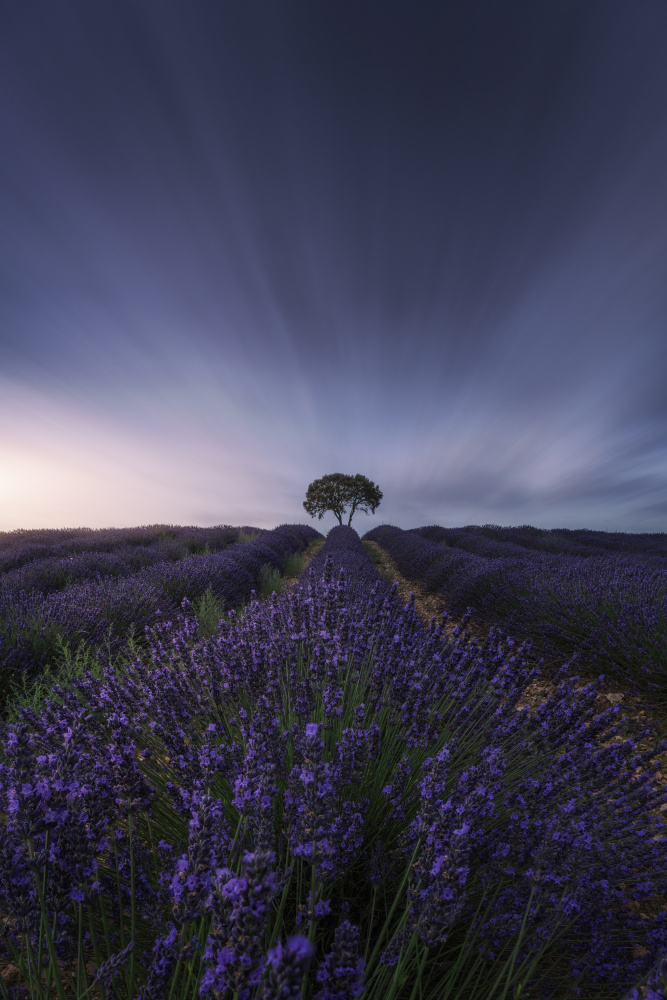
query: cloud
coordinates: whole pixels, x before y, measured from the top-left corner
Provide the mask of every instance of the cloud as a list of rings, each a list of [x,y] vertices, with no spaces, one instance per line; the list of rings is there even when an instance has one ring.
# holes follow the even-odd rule
[[[667,298],[664,293],[667,206],[662,171],[667,138],[664,47],[667,14],[647,5],[630,12],[556,3],[487,5],[482,17],[465,6],[407,10],[370,1],[353,14],[340,7],[257,6],[141,7],[120,2],[107,9],[65,2],[57,12],[37,0],[41,17],[17,7],[0,41],[0,106],[9,154],[3,159],[0,323],[3,525],[219,520],[266,525],[303,518],[301,499],[309,481],[333,470],[368,474],[386,493],[378,518],[545,523],[552,518],[636,529],[663,526]]]

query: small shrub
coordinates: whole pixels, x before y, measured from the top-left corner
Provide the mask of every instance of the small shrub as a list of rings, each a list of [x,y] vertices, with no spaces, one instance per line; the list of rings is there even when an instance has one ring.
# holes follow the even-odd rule
[[[198,538],[187,539],[184,544],[191,555],[208,555],[211,551],[209,542]]]
[[[39,713],[48,699],[63,703],[54,690],[57,686],[65,691],[76,681],[85,675],[99,679],[104,671],[94,650],[81,641],[75,650],[60,638],[58,645],[58,655],[35,678],[23,673],[19,674],[11,689],[5,708],[3,722],[10,725],[18,723],[24,709],[28,708]]]
[[[287,556],[284,560],[284,573],[285,577],[292,578],[297,577],[303,569],[305,560],[303,553],[294,553]]]
[[[268,597],[274,592],[278,594],[282,591],[284,583],[283,579],[278,571],[267,562],[260,568],[258,580],[258,593],[260,597]]]
[[[215,630],[220,620],[224,616],[225,604],[224,600],[214,594],[211,587],[209,586],[196,605],[196,615],[198,620],[200,632],[206,637],[210,636]]]

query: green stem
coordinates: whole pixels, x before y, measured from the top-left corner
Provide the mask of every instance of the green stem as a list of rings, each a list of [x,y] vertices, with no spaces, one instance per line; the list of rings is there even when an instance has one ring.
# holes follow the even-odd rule
[[[116,869],[115,871],[116,877],[119,914],[119,923],[120,945],[121,950],[126,946],[123,922],[123,908],[121,886],[121,882],[119,870],[118,853],[116,842],[114,838],[114,853]],[[111,943],[108,937],[106,922],[105,923],[105,934],[107,934],[107,943],[109,950],[111,955]]]
[[[42,998],[41,978],[39,969],[35,964],[35,960],[34,951],[28,934],[26,934],[26,945],[28,973],[26,977],[31,985],[31,998],[33,995],[32,985],[33,979],[35,975],[35,991],[38,998]]]
[[[50,962],[49,969],[53,968],[53,972],[58,992],[59,1000],[66,1000],[66,996],[57,962],[53,940],[46,907],[45,893],[43,892],[39,877],[35,874],[35,882],[40,902],[40,906],[45,929],[46,931]],[[32,839],[29,839],[28,844],[30,860],[34,860],[34,847]],[[40,980],[40,971],[38,967],[37,971],[38,981]],[[47,834],[46,845],[48,850],[48,832]]]
[[[302,886],[303,864],[302,858],[299,858],[297,862],[297,907],[300,905],[301,901]]]
[[[308,934],[308,938],[311,942],[314,940],[316,928],[314,910],[317,893],[316,868],[316,863],[315,858],[317,843],[313,840],[313,848],[311,864],[311,885],[310,894],[309,913],[311,914]]]
[[[230,863],[233,863],[234,854],[238,838],[241,832],[245,829],[247,822],[247,817],[244,816],[239,818],[239,819],[232,844],[229,850],[229,855]]]
[[[369,921],[367,938],[364,954],[367,954],[370,946],[370,942],[372,931],[377,891],[377,887],[373,886],[370,917]]]
[[[510,959],[508,962],[508,971],[506,980],[502,995],[500,1000],[505,1000],[510,984],[513,972],[516,964],[516,960],[521,942],[524,936],[526,924],[532,901],[535,892],[535,888],[533,885],[525,911],[520,931]]]
[[[421,838],[419,838],[416,844],[409,864],[406,869],[402,882],[391,906],[390,911],[385,920],[384,926],[378,937],[378,941],[368,962],[367,968],[371,967],[377,956],[382,946],[382,942],[384,935],[393,915],[411,873],[411,869],[421,844]]]
[[[409,1000],[414,1000],[418,991],[421,994],[421,980],[423,971],[428,955],[429,949],[427,945],[424,945],[421,958],[420,957],[416,980]]]
[[[181,968],[183,964],[183,960],[179,957],[173,969],[170,987],[166,1000],[172,1000],[173,995]],[[188,945],[192,939],[193,931],[192,923],[189,926],[189,934],[187,934],[185,925],[182,925],[179,936],[179,951]],[[200,919],[200,928],[202,922]]]
[[[183,963],[182,959],[178,958],[172,972],[171,982],[168,994],[167,995],[167,1000],[172,1000],[173,994],[181,967]],[[184,928],[182,927],[180,932],[179,939],[180,946],[181,948],[187,945],[191,939],[192,933],[192,928],[190,927],[191,933],[187,940],[184,940]]]
[[[270,941],[269,944],[269,949],[275,945],[276,938],[280,933],[282,925],[282,921],[284,910],[293,872],[290,869],[290,873],[283,890],[277,914],[274,923]]]
[[[82,991],[81,986],[81,982],[83,977],[87,989],[87,977],[85,967],[85,960],[83,952],[82,913],[82,905],[80,901],[78,904],[78,933],[77,956],[77,995],[80,995]]]
[[[202,971],[203,958],[200,954],[198,970],[197,974],[194,973],[193,964],[191,961],[187,971],[187,981],[181,996],[185,996],[190,988],[191,981],[193,983],[192,994],[193,1000],[197,997]],[[197,937],[199,941],[206,941],[212,921],[210,917],[202,917],[197,928]]]
[[[404,970],[408,964],[413,947],[416,943],[418,935],[416,930],[414,931],[405,953],[397,964],[388,993],[385,996],[384,1000],[394,1000],[397,991],[400,987],[399,979],[403,974]]]
[[[40,932],[38,945],[37,966],[37,975],[41,983],[42,956],[43,944],[42,924],[44,920],[44,913],[40,920]],[[46,899],[47,878],[48,860],[48,853],[45,862],[42,884],[42,891]],[[47,830],[45,841],[45,852],[48,852],[50,831]]]
[[[135,863],[133,847],[133,832],[132,815],[128,814],[128,830],[130,857],[131,891],[131,913],[130,940],[135,941],[136,921],[136,902],[135,895],[136,891],[135,880]],[[134,970],[135,955],[134,948],[130,954],[128,977],[128,1000],[133,1000],[135,987]]]

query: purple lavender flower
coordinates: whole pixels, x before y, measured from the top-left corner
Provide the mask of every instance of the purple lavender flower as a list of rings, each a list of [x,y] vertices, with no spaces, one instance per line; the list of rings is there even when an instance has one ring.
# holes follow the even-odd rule
[[[316,975],[316,981],[324,985],[315,995],[313,1000],[355,1000],[363,991],[363,981],[365,962],[364,958],[359,956],[359,930],[346,919],[336,929],[332,948],[321,962]]]
[[[576,655],[581,651],[619,678],[632,691],[642,690],[664,701],[666,696],[660,674],[667,650],[664,543],[660,537],[622,535],[490,526],[446,529],[435,526],[407,531],[383,524],[364,536],[377,542],[392,556],[402,574],[418,582],[428,592],[438,592],[455,614],[470,608],[478,620],[502,623],[504,628],[531,637],[550,658]]]
[[[192,921],[202,915],[213,885],[216,870],[223,867],[231,837],[226,825],[222,801],[194,791],[190,796],[183,796],[184,800],[189,802],[191,814],[189,825],[189,843],[188,852],[177,859],[170,887],[171,891],[173,913],[178,921]]]
[[[134,941],[130,941],[124,948],[101,963],[95,975],[92,986],[101,983],[107,996],[112,991],[115,977],[123,966],[128,960],[134,948]]]
[[[502,786],[504,763],[498,750],[484,750],[482,764],[461,773],[456,784],[448,795],[448,780],[453,748],[446,745],[435,757],[424,762],[424,776],[420,784],[421,798],[419,812],[407,831],[406,853],[418,838],[422,846],[412,868],[408,891],[409,914],[406,925],[395,937],[381,957],[384,964],[395,964],[404,946],[416,930],[423,942],[430,947],[445,943],[452,927],[465,910],[466,900],[465,886],[468,879],[473,848],[483,841],[483,820],[494,814],[494,797]]]
[[[177,617],[184,598],[197,602],[208,590],[229,609],[247,601],[263,566],[267,562],[281,571],[285,556],[302,550],[312,538],[322,537],[318,531],[307,525],[282,525],[271,531],[258,531],[256,539],[242,545],[231,545],[212,529],[209,534],[213,548],[230,546],[225,550],[190,556],[192,549],[202,548],[197,539],[185,535],[183,544],[156,550],[152,545],[143,555],[133,551],[80,555],[72,559],[45,559],[42,566],[18,568],[13,578],[0,581],[0,608],[3,617],[12,623],[10,649],[0,649],[0,668],[37,672],[58,650],[58,638],[77,645],[82,638],[92,648],[112,657],[133,648],[127,637],[133,628],[137,634],[153,627],[162,615],[163,621]]]
[[[137,764],[135,753],[136,748],[131,743],[120,747],[112,745],[107,746],[109,763],[113,766],[115,775],[115,789],[117,797],[117,803],[124,813],[128,815],[149,808],[154,791],[147,783]]]
[[[645,1000],[667,1000],[667,956],[663,956],[651,972],[646,983],[646,995]],[[643,993],[640,987],[635,987],[625,1000],[643,1000]]]
[[[396,766],[394,777],[391,783],[382,788],[382,793],[389,805],[389,816],[403,822],[406,816],[406,810],[415,798],[415,793],[407,796],[406,791],[407,784],[412,772],[412,763],[408,756],[404,755]]]
[[[266,966],[270,968],[268,980],[264,985],[262,993],[262,1000],[297,1000],[301,996],[302,982],[315,951],[314,946],[308,939],[302,936],[294,936],[289,938],[285,946],[280,942],[273,948],[269,950]]]
[[[324,743],[318,733],[318,724],[306,724],[306,732],[301,743],[301,762],[292,769],[284,795],[285,815],[289,825],[290,849],[295,856],[303,858],[316,866],[317,876],[321,881],[329,880],[346,867],[363,842],[362,826],[363,820],[359,805],[348,801],[341,802],[340,769],[324,760]]]
[[[380,730],[377,722],[373,722],[368,728],[347,728],[342,732],[340,741],[336,744],[336,762],[338,770],[339,781],[345,785],[349,785],[360,782],[366,773],[373,760],[377,758],[380,748]]]
[[[213,925],[207,941],[205,958],[209,964],[203,977],[200,993],[204,995],[212,991],[220,995],[227,989],[238,992],[239,1000],[247,1000],[253,987],[260,982],[264,967],[263,953],[266,924],[271,901],[279,890],[279,882],[271,867],[275,859],[272,852],[256,851],[245,856],[245,873],[241,878],[228,871],[221,872],[207,905],[213,916]]]
[[[167,934],[156,939],[152,952],[153,957],[148,971],[147,984],[140,994],[140,1000],[163,1000],[165,991],[174,962],[177,958],[178,950],[177,946],[178,932],[173,923],[169,921],[169,930]]]
[[[249,831],[252,837],[254,850],[273,851],[275,838],[274,827],[274,800],[279,791],[278,781],[283,777],[285,740],[275,712],[266,697],[260,697],[257,715],[251,722],[241,724],[245,745],[239,774],[234,782],[234,797],[232,802],[242,816],[248,817]]]

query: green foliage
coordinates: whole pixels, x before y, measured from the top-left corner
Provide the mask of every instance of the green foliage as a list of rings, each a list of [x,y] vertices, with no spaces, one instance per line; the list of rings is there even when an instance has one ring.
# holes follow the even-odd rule
[[[260,567],[258,582],[258,596],[262,598],[270,596],[274,592],[278,594],[282,591],[284,585],[284,581],[279,572],[270,563],[266,563]]]
[[[209,542],[198,539],[187,539],[184,544],[191,555],[206,555],[210,554],[210,549]]]
[[[349,507],[349,516],[347,524],[351,524],[352,517],[356,510],[374,514],[382,499],[383,495],[378,486],[363,475],[357,474],[353,476],[336,473],[327,475],[311,483],[308,487],[303,505],[309,515],[321,519],[327,511],[331,511],[337,517],[339,524],[343,523],[342,518]]]
[[[24,673],[20,675],[20,679],[13,683],[3,721],[9,724],[20,722],[21,712],[25,707],[39,712],[46,700],[54,698],[54,689],[57,685],[66,691],[73,686],[78,679],[86,675],[98,678],[102,676],[102,666],[94,652],[82,642],[74,650],[60,638],[58,655],[37,677],[31,678]]]
[[[25,623],[17,620],[7,620],[1,623],[5,644],[9,647],[14,645],[20,631],[22,638],[26,641],[32,666],[25,666],[21,683],[31,685],[37,672],[43,673],[48,666],[58,662],[65,643],[57,624],[49,621],[45,622],[37,618],[30,618]],[[6,668],[0,674],[0,708],[12,697],[16,682],[10,671]]]
[[[366,541],[362,541],[363,544],[371,559],[376,566],[381,565],[383,561],[380,553],[376,547],[372,542]]]
[[[284,577],[291,578],[297,577],[302,570],[305,562],[304,553],[292,553],[285,558],[284,563]]]
[[[283,574],[286,579],[293,579],[299,576],[303,570],[310,556],[314,554],[324,543],[324,538],[317,538],[310,541],[304,552],[296,552],[289,555],[284,559],[284,570]]]
[[[224,600],[216,596],[213,592],[211,587],[209,586],[195,606],[195,611],[198,621],[201,633],[206,637],[210,636],[215,631],[220,619],[224,616],[225,606]]]
[[[253,541],[257,536],[257,532],[245,532],[241,531],[238,535],[237,542],[242,543]]]

